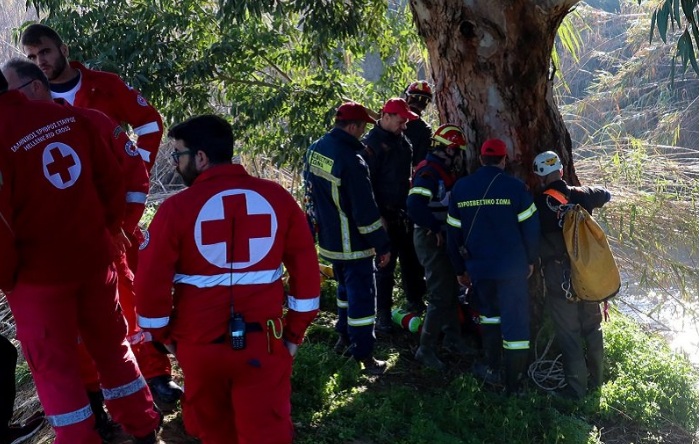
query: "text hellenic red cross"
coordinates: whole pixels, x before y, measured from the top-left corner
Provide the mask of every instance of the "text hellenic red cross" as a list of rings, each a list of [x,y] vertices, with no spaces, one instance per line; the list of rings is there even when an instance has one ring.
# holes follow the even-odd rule
[[[54,148],[49,151],[53,161],[53,162],[47,165],[47,170],[50,175],[58,174],[60,177],[63,183],[69,182],[71,180],[71,176],[69,170],[72,166],[76,165],[75,161],[71,155],[63,156],[59,148]]]
[[[202,245],[208,245],[222,242],[226,242],[226,251],[227,262],[250,262],[250,253],[249,240],[253,238],[265,238],[271,236],[271,214],[248,214],[246,198],[245,194],[236,194],[223,197],[224,219],[201,222]],[[231,249],[232,236],[235,231],[235,238],[233,242],[233,249]]]

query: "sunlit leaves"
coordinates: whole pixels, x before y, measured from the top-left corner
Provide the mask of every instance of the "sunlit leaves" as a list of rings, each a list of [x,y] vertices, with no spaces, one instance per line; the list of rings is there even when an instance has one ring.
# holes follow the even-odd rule
[[[651,20],[650,39],[650,43],[653,39],[655,30],[657,30],[662,41],[666,44],[669,25],[671,30],[680,29],[685,29],[678,41],[675,54],[672,75],[675,73],[675,65],[676,59],[680,57],[681,62],[684,72],[689,64],[697,74],[698,72],[697,52],[699,43],[698,30],[698,0],[663,0],[652,14]],[[640,4],[642,0],[637,0]],[[683,13],[681,16],[681,9]]]

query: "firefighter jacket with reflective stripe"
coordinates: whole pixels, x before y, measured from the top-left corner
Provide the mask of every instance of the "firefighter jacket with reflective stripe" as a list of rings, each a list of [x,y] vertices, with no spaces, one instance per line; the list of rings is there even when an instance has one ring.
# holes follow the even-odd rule
[[[81,75],[80,86],[75,97],[73,105],[77,107],[97,109],[121,125],[129,124],[137,137],[136,143],[139,153],[146,164],[147,169],[149,172],[155,161],[162,137],[163,129],[161,116],[155,108],[147,102],[140,92],[124,83],[116,74],[89,69],[78,62],[72,61],[70,66],[80,71]]]
[[[136,306],[139,326],[152,334],[154,341],[164,342],[168,337],[177,342],[196,344],[210,343],[227,334],[231,312],[241,313],[246,323],[258,323],[271,335],[279,333],[285,300],[288,308],[284,320],[284,339],[300,344],[307,327],[317,314],[319,306],[320,280],[316,250],[303,212],[291,195],[277,183],[250,176],[241,165],[214,165],[201,173],[190,187],[162,202],[149,228],[147,245],[140,251],[138,272],[135,280]],[[283,264],[289,274],[289,289],[286,297],[282,280]]]
[[[307,183],[310,187],[319,229],[318,235],[320,255],[329,260],[355,260],[384,254],[389,251],[389,241],[388,236],[382,226],[377,206],[374,199],[366,165],[358,153],[365,147],[354,136],[339,128],[335,128],[310,146],[306,154],[309,167]]]
[[[459,179],[453,188],[450,199],[448,215],[448,250],[456,272],[460,274],[466,269],[473,279],[502,279],[526,277],[529,271],[528,266],[536,261],[539,251],[540,226],[533,199],[523,182],[505,173],[497,166],[483,166],[473,174]]]
[[[430,149],[432,141],[432,128],[421,118],[407,122],[404,134],[411,144],[412,148],[412,163],[414,167],[416,166],[425,159]]]
[[[412,150],[410,142],[403,134],[396,135],[387,131],[380,127],[378,122],[373,129],[369,131],[363,140],[366,147],[362,152],[362,156],[368,165],[372,187],[380,213],[384,218],[395,219],[399,210],[405,210],[412,172]]]
[[[446,171],[442,159],[432,154],[428,154],[426,160],[419,164],[413,179],[413,184],[407,199],[407,209],[410,219],[417,225],[438,234],[446,229],[446,222],[450,192],[456,178]]]
[[[39,101],[29,101],[20,91],[9,91],[0,95],[0,201],[4,218],[12,231],[12,237],[2,236],[0,268],[0,276],[14,275],[18,280],[45,284],[75,281],[105,268],[116,257],[110,234],[119,233],[124,209],[124,189],[121,170],[108,145],[105,134],[97,131],[85,117],[61,105]],[[9,258],[18,257],[13,268],[13,260],[5,260],[6,254]]]
[[[55,99],[57,103],[72,109],[77,113],[82,114],[94,124],[103,133],[110,143],[109,147],[120,165],[126,190],[125,197],[126,206],[122,226],[126,233],[133,234],[137,232],[137,225],[143,213],[149,188],[148,173],[135,145],[127,135],[123,128],[114,122],[102,112],[93,109],[73,107],[62,99]]]
[[[567,185],[564,180],[558,180],[547,185],[543,192],[535,197],[535,203],[538,211],[542,233],[540,251],[540,256],[545,263],[553,259],[560,260],[568,257],[566,248],[562,234],[563,220],[567,204],[572,205],[580,204],[591,216],[595,208],[600,208],[611,199],[611,195],[607,189],[600,187],[593,187],[585,186],[575,187]],[[544,193],[546,191],[552,192],[566,202],[563,203],[555,197]]]

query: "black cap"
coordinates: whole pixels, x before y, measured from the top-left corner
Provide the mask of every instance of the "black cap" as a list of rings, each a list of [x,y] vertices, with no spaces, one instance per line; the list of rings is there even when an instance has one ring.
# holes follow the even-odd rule
[[[8,83],[2,72],[0,70],[0,93],[3,93],[7,91],[8,87]]]

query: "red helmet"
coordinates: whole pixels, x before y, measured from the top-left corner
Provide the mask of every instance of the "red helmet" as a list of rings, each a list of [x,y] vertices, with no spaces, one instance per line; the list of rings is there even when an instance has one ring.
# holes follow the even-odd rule
[[[444,145],[443,148],[459,148],[465,151],[467,145],[466,136],[460,128],[453,124],[443,124],[435,132],[432,138],[436,143],[436,145]]]
[[[425,97],[429,100],[433,99],[432,98],[432,91],[427,81],[415,81],[408,86],[405,91],[405,96],[413,96],[413,95]]]

